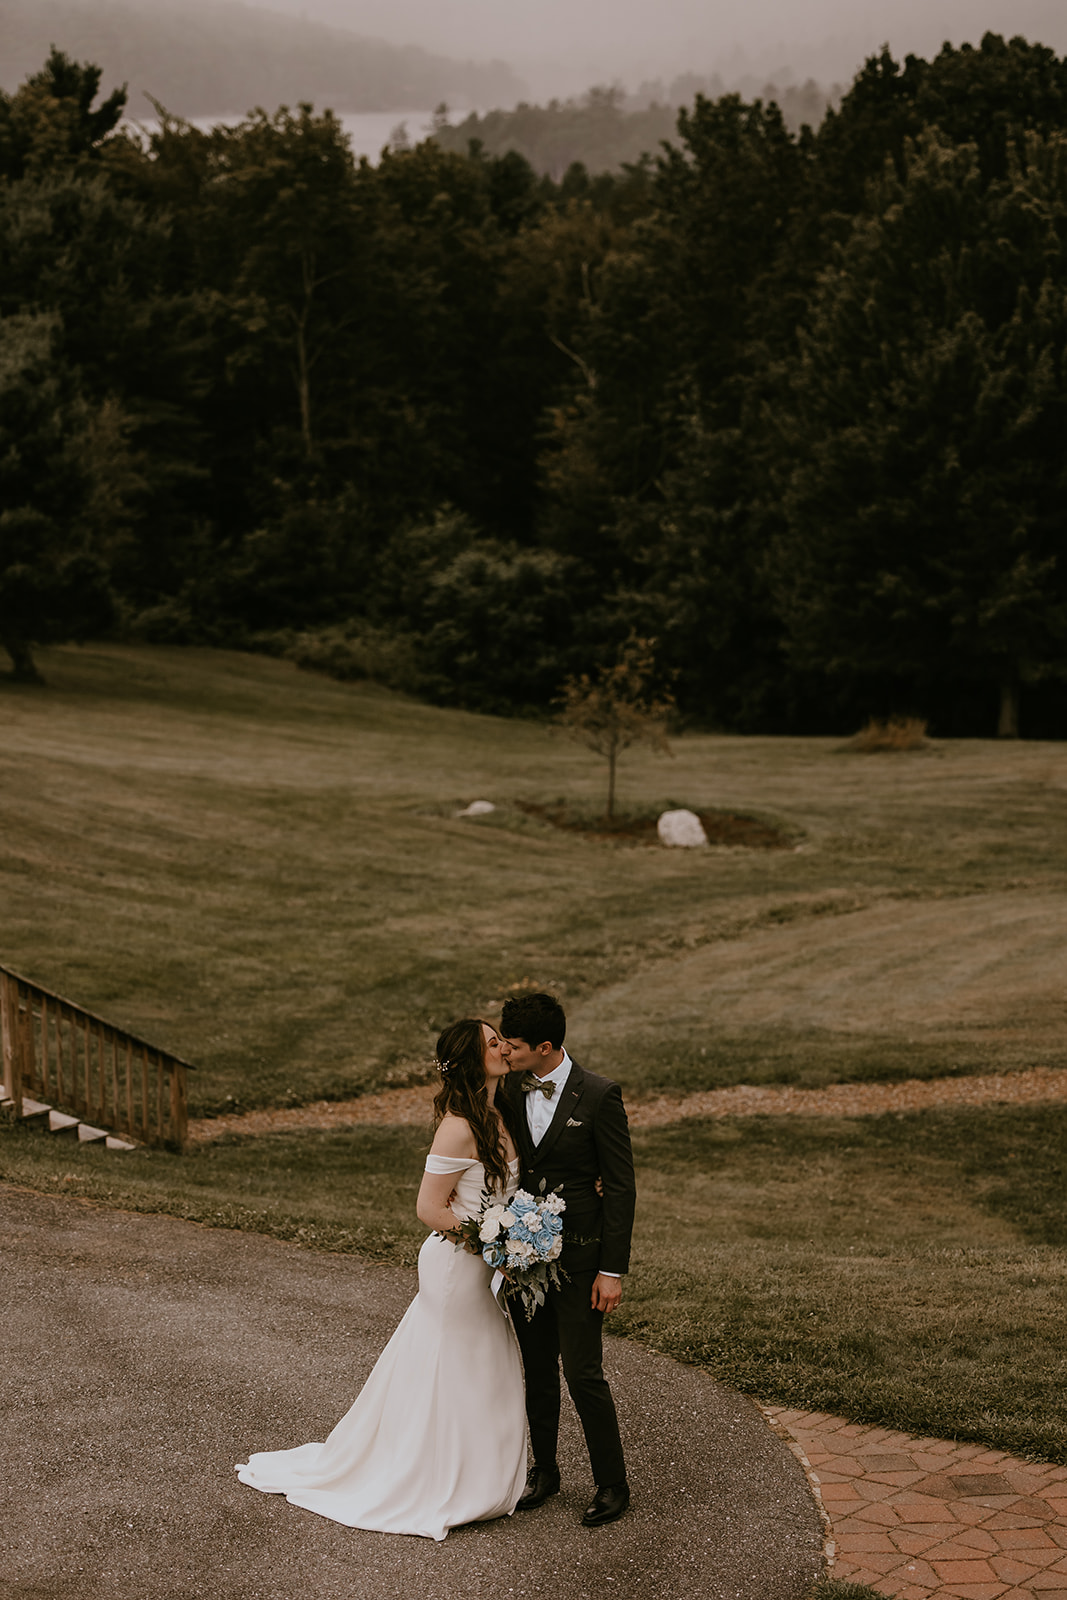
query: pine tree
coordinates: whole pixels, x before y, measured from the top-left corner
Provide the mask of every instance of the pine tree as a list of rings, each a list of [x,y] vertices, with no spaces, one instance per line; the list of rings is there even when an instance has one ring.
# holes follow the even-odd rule
[[[1018,685],[1062,670],[1067,614],[1062,437],[1067,417],[1067,135],[1029,136],[1005,177],[986,184],[974,145],[956,148],[932,132],[908,150],[903,178],[889,169],[819,289],[776,415],[789,468],[781,486],[788,528],[779,545],[777,583],[795,662],[854,679],[889,677],[921,699],[937,683],[984,683],[999,700],[1001,733],[1018,733]]]

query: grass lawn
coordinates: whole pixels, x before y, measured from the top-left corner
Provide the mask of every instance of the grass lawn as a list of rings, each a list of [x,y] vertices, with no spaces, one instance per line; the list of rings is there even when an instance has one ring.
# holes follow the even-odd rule
[[[575,1056],[622,1079],[629,1095],[741,1082],[823,1083],[1064,1064],[1063,951],[1067,930],[1067,747],[961,742],[892,757],[844,755],[836,741],[683,736],[672,761],[636,751],[621,766],[622,801],[637,816],[675,805],[753,815],[783,830],[789,849],[685,852],[597,839],[553,826],[529,806],[594,816],[604,788],[601,764],[542,725],[441,711],[377,689],[305,676],[284,663],[218,652],[100,646],[44,652],[45,691],[0,682],[0,961],[194,1061],[193,1114],[345,1095],[423,1079],[436,1030],[457,1014],[491,1015],[516,987],[549,987],[565,996]],[[1066,1112],[1059,1108],[973,1110],[845,1121],[792,1118],[680,1123],[636,1136],[642,1195],[633,1276],[615,1328],[766,1398],[1067,1461]],[[0,1125],[0,1179],[410,1264],[423,1234],[412,1213],[427,1138],[418,1129],[369,1127],[215,1141],[181,1157],[145,1150],[120,1159]],[[479,822],[454,816],[475,797],[499,806]]]
[[[614,1328],[761,1397],[905,1430],[966,1439],[1067,1463],[1067,1107],[957,1111],[858,1119],[750,1119],[681,1123],[634,1136],[641,1195],[632,1274]],[[427,1136],[412,1128],[359,1128],[217,1141],[181,1158],[155,1151],[116,1158],[17,1129],[0,1134],[0,1172],[11,1182],[226,1226],[245,1227],[321,1249],[352,1251],[410,1265],[425,1234],[413,1212]]]
[[[618,1075],[630,1092],[750,1081],[823,1082],[1067,1062],[1059,965],[1067,922],[1066,747],[962,741],[896,757],[843,755],[837,741],[683,736],[670,759],[633,751],[620,766],[622,804],[647,813],[673,803],[763,816],[796,842],[790,849],[689,852],[601,841],[562,830],[518,808],[560,801],[591,815],[602,801],[602,763],[544,726],[431,708],[372,687],[321,680],[278,661],[211,651],[94,646],[42,652],[46,690],[0,683],[0,961],[195,1061],[193,1113],[342,1095],[422,1078],[435,1031],[456,1014],[490,1013],[514,985],[550,986],[565,995],[575,1056]],[[472,798],[491,798],[501,809],[481,822],[453,816]],[[848,969],[862,949],[860,978]]]

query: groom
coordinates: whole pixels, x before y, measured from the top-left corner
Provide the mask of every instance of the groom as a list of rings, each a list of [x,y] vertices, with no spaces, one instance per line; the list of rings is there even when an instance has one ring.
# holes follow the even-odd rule
[[[602,1526],[624,1515],[630,1498],[616,1412],[602,1364],[602,1320],[621,1300],[621,1277],[628,1269],[636,1190],[628,1126],[619,1086],[576,1065],[563,1047],[566,1024],[562,1006],[550,995],[539,993],[506,1000],[500,1021],[502,1048],[512,1070],[502,1084],[505,1110],[521,1161],[521,1184],[532,1192],[559,1190],[566,1203],[564,1243],[560,1264],[567,1275],[528,1322],[521,1313],[514,1319],[525,1368],[527,1413],[534,1460],[518,1509],[534,1509],[560,1490],[556,1453],[560,1410],[560,1363],[585,1436],[597,1490],[581,1521],[588,1527]]]

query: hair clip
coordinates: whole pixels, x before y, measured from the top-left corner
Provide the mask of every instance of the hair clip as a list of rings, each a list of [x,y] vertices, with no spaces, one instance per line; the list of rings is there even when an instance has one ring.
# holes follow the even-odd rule
[[[451,1060],[447,1059],[442,1061],[435,1056],[433,1059],[433,1066],[443,1075],[447,1075],[450,1071],[452,1064]]]

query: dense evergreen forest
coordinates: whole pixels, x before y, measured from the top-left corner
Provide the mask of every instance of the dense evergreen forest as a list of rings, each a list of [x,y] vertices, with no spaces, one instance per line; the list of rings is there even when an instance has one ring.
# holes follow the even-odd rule
[[[122,91],[100,98],[100,72],[57,55],[0,104],[0,635],[20,677],[33,677],[35,643],[98,633],[268,649],[446,701],[499,712],[550,707],[565,676],[613,660],[630,636],[655,639],[659,668],[693,723],[744,730],[834,731],[897,710],[929,716],[936,733],[1067,734],[1064,685],[1067,624],[1067,63],[1039,45],[987,35],[978,48],[946,48],[932,61],[874,56],[816,130],[791,131],[776,104],[699,96],[679,114],[671,147],[614,173],[539,176],[517,152],[447,151],[432,139],[371,164],[354,161],[335,117],[300,106],[206,133],[171,119],[147,142],[121,131]]]

